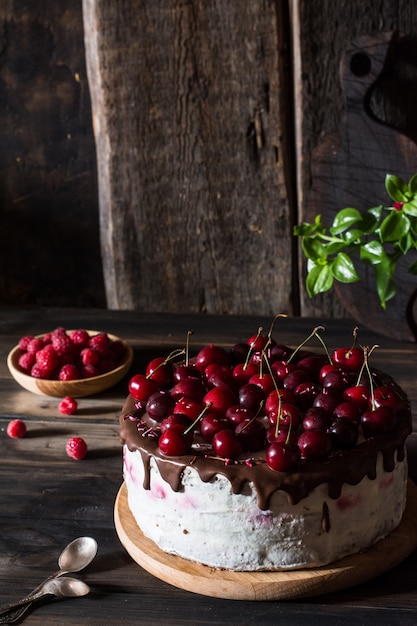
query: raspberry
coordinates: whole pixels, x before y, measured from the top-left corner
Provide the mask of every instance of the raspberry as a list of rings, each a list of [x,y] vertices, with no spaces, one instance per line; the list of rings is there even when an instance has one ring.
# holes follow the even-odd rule
[[[36,359],[35,355],[31,353],[25,352],[20,356],[18,360],[18,364],[21,369],[24,373],[26,373],[30,374],[31,369],[34,364]]]
[[[35,354],[44,347],[44,344],[42,339],[38,338],[34,338],[28,343],[27,347],[27,351],[30,353]]]
[[[100,354],[95,349],[89,348],[85,348],[80,352],[81,362],[85,365],[97,365],[100,359]]]
[[[100,372],[96,366],[92,364],[85,364],[87,365],[83,365],[81,371],[83,379],[84,378],[89,378],[100,375]]]
[[[88,345],[89,339],[89,335],[87,331],[82,329],[77,329],[79,330],[75,330],[71,331],[70,335],[69,335],[72,341],[76,346],[80,347],[84,347]]]
[[[73,437],[67,441],[66,446],[66,451],[69,456],[77,460],[81,460],[86,456],[87,452],[87,445],[83,439],[79,437]]]
[[[59,412],[65,415],[72,415],[77,409],[77,404],[76,400],[68,396],[65,396],[60,402],[58,406]]]
[[[32,336],[23,336],[19,341],[19,348],[23,351],[27,351],[27,350],[29,343],[35,338]]]
[[[9,437],[14,438],[21,438],[25,436],[26,432],[26,428],[25,424],[22,420],[17,419],[10,421],[7,427],[7,433]]]
[[[62,366],[59,372],[58,379],[64,381],[77,380],[81,378],[80,371],[75,365],[71,364],[67,364]]]
[[[58,355],[61,355],[68,352],[69,353],[73,352],[74,347],[70,337],[64,333],[58,333],[56,334],[52,334],[52,345]]]
[[[89,343],[89,347],[97,351],[101,356],[105,356],[108,351],[110,343],[110,339],[106,333],[100,333],[90,338]]]
[[[35,363],[32,367],[30,372],[30,376],[41,379],[48,379],[48,378],[50,374],[49,370],[46,370],[39,365],[39,364]]]
[[[100,373],[105,373],[115,369],[116,365],[115,361],[110,357],[108,356],[109,357],[104,357],[99,361],[98,366]]]
[[[56,368],[58,364],[58,358],[56,354],[53,349],[49,349],[49,346],[39,350],[36,354],[36,362],[41,368],[50,372]]]

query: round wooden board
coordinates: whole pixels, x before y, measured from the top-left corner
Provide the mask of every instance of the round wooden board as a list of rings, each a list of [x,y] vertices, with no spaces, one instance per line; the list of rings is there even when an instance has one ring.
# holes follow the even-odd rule
[[[320,595],[356,585],[371,579],[393,568],[408,556],[417,546],[417,525],[415,521],[417,513],[417,487],[409,479],[407,506],[400,526],[392,533],[367,551],[341,560],[323,568],[297,570],[282,572],[238,572],[216,569],[164,553],[150,540],[143,535],[130,511],[127,501],[127,489],[123,482],[116,499],[114,515],[116,530],[120,540],[127,551],[137,563],[154,576],[176,587],[196,593],[213,597],[240,600],[285,600]]]

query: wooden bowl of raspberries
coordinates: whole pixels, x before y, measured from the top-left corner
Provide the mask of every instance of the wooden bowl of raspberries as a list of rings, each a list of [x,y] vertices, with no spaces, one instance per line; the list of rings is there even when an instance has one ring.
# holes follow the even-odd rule
[[[61,327],[42,335],[22,337],[17,345],[10,352],[7,359],[7,365],[12,376],[22,387],[36,394],[57,397],[83,397],[96,394],[110,388],[119,382],[130,368],[133,357],[133,350],[127,343],[118,337],[104,332],[82,329],[70,330]]]

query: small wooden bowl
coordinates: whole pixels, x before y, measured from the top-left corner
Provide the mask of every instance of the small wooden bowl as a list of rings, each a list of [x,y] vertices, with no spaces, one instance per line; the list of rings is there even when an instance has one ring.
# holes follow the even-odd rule
[[[40,395],[59,397],[69,396],[74,398],[93,395],[101,392],[115,385],[120,381],[130,368],[133,358],[133,350],[127,343],[116,336],[107,333],[108,337],[113,341],[119,340],[125,348],[125,355],[123,359],[115,369],[100,375],[92,377],[69,381],[64,381],[35,378],[22,372],[18,365],[18,361],[23,351],[17,345],[8,353],[7,361],[8,368],[12,376],[22,387],[31,392]],[[88,330],[90,337],[98,333],[98,331]],[[38,336],[42,338],[43,334]]]

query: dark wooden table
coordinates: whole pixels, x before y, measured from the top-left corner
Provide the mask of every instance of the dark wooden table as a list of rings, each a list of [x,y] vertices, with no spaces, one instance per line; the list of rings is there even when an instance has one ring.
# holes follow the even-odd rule
[[[68,542],[81,535],[91,535],[98,541],[98,554],[94,562],[80,575],[91,587],[92,593],[84,598],[44,603],[26,617],[24,624],[110,624],[269,624],[283,622],[290,624],[319,624],[404,625],[417,623],[417,553],[413,554],[394,570],[358,587],[306,600],[273,602],[247,602],[218,599],[187,592],[161,582],[134,563],[121,544],[114,528],[113,515],[115,498],[122,482],[122,462],[118,431],[118,417],[127,389],[127,379],[103,394],[80,400],[77,415],[62,417],[57,410],[58,399],[34,395],[20,388],[10,376],[6,364],[7,353],[23,335],[43,333],[58,326],[104,330],[120,336],[132,344],[135,354],[132,371],[141,371],[151,355],[166,355],[170,348],[184,345],[187,330],[193,330],[192,345],[198,347],[210,342],[230,345],[255,333],[259,325],[269,328],[270,320],[252,317],[197,316],[72,309],[2,309],[0,314],[0,604],[19,599],[57,568],[57,556]],[[417,344],[402,344],[360,329],[361,344],[381,346],[374,354],[375,363],[390,372],[408,393],[413,406],[417,406]],[[274,337],[293,345],[300,343],[318,323],[327,327],[324,336],[330,349],[350,344],[353,325],[344,320],[279,319]],[[90,448],[84,461],[73,461],[65,454],[65,443],[72,434],[84,437]],[[25,420],[28,431],[24,439],[10,439],[6,433],[7,422],[17,417]],[[417,479],[417,438],[415,433],[409,437],[410,475]]]

